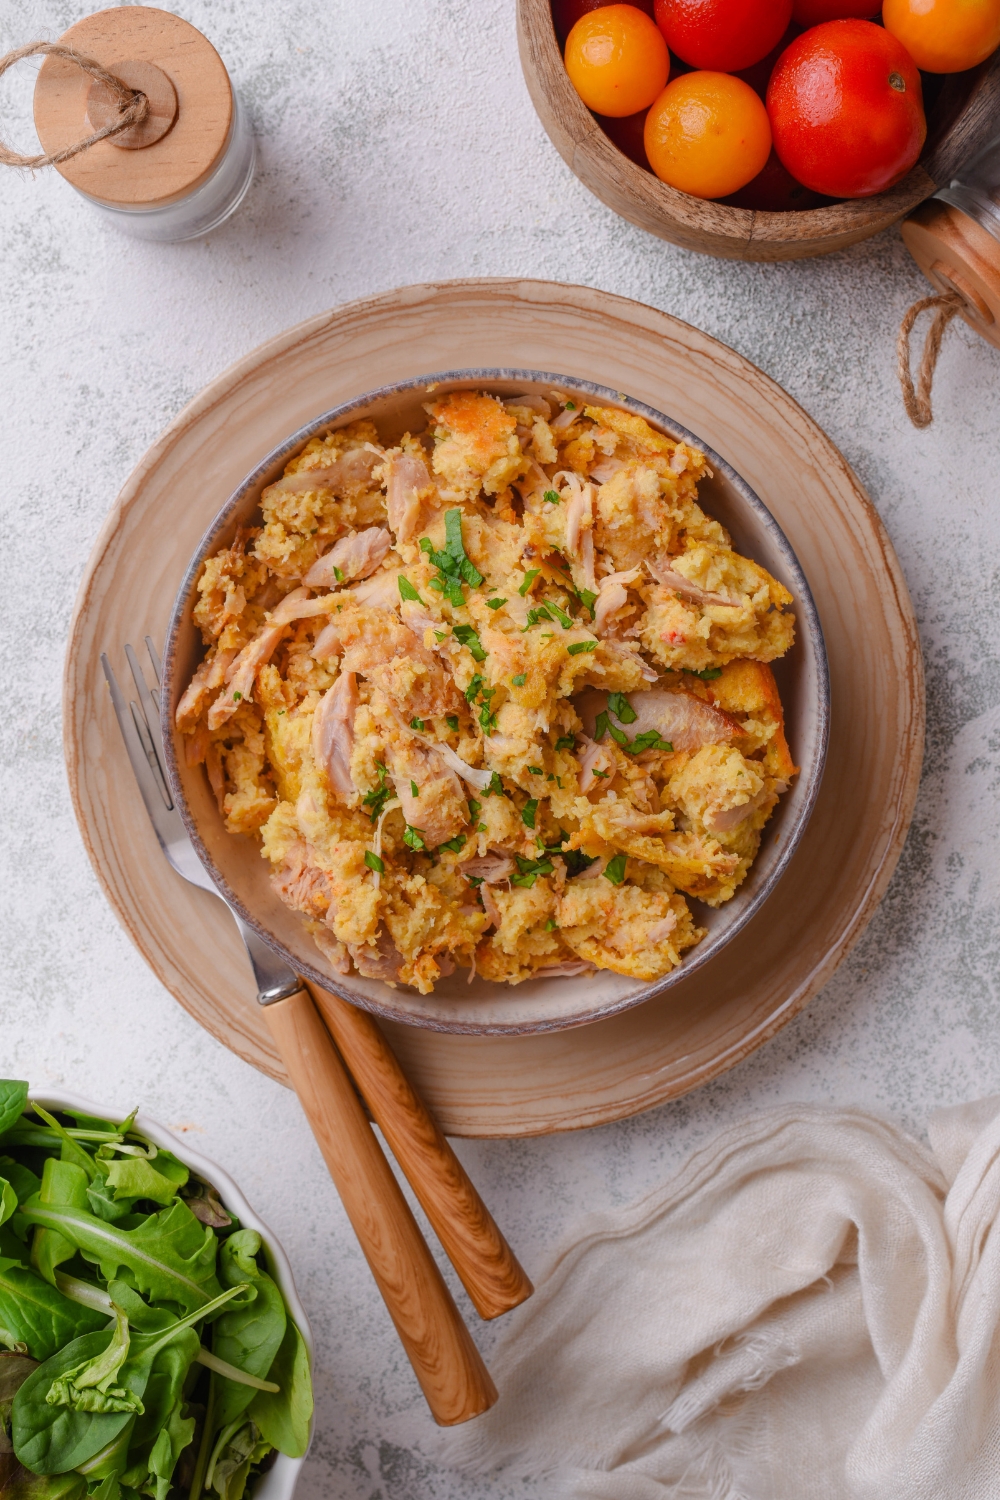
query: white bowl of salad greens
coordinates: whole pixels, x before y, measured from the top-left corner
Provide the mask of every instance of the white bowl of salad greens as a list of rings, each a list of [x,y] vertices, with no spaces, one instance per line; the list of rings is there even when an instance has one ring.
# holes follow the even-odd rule
[[[12,1500],[290,1500],[310,1441],[312,1426],[311,1337],[285,1253],[227,1173],[154,1121],[137,1112],[126,1118],[69,1093],[0,1080],[0,1495]]]

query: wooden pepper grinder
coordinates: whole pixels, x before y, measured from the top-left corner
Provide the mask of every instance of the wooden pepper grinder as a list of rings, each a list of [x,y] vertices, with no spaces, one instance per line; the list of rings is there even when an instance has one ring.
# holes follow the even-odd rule
[[[62,176],[103,215],[129,234],[148,240],[179,241],[197,238],[217,227],[239,207],[251,184],[255,162],[255,142],[222,60],[206,37],[189,23],[168,12],[148,6],[125,5],[84,17],[61,37],[57,46],[98,64],[131,89],[140,91],[148,100],[140,122],[53,163]],[[123,110],[121,92],[57,50],[44,58],[34,92],[34,121],[39,138],[48,158],[61,153],[119,120]]]
[[[946,186],[918,207],[901,226],[903,239],[914,258],[938,293],[917,303],[908,311],[900,332],[899,369],[907,411],[917,427],[931,422],[930,387],[941,338],[950,318],[957,315],[992,345],[1000,349],[1000,136],[995,138]],[[909,334],[918,313],[932,308],[936,311],[914,387],[909,367]]]

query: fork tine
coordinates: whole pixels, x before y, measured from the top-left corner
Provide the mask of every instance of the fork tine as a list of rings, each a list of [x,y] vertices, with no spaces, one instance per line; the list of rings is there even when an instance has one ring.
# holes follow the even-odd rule
[[[111,695],[113,705],[128,755],[145,804],[152,820],[157,825],[156,812],[164,808],[171,809],[173,804],[167,799],[166,789],[155,772],[138,728],[139,716],[134,704],[131,712],[106,654],[102,653],[101,662]]]
[[[145,635],[145,643],[150,659],[155,677],[157,688],[160,687],[162,675],[160,658],[153,641],[149,635]]]
[[[140,699],[140,706],[150,743],[146,754],[151,752],[155,759],[151,764],[162,784],[168,807],[173,807],[168,788],[160,724],[159,706],[157,698],[148,687],[142,668],[131,645],[126,644],[124,649]],[[140,728],[140,738],[145,739]]]

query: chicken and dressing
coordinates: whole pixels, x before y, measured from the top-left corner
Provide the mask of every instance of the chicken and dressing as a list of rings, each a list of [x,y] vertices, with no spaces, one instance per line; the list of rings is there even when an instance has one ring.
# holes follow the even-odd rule
[[[429,991],[459,966],[486,980],[512,982],[608,969],[646,982],[665,975],[703,935],[687,897],[718,907],[733,896],[755,858],[762,829],[796,770],[784,735],[782,707],[769,664],[793,644],[792,595],[761,567],[733,550],[727,532],[697,505],[697,482],[709,472],[704,454],[657,431],[636,415],[551,394],[507,397],[463,390],[427,402],[428,428],[387,449],[369,420],[311,440],[261,498],[262,520],[204,563],[194,615],[208,650],[175,710],[189,765],[203,764],[228,831],[257,840],[279,897],[299,913],[333,968]]]

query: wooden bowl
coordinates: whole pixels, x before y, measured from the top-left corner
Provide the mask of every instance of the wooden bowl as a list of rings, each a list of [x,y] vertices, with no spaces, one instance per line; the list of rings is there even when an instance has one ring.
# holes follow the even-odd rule
[[[496,368],[429,374],[368,393],[321,414],[270,451],[229,498],[201,540],[181,584],[166,636],[163,664],[162,725],[172,792],[198,852],[217,886],[264,941],[304,976],[387,1019],[436,1030],[484,1035],[521,1035],[578,1026],[625,1011],[665,992],[711,962],[761,908],[782,876],[804,832],[818,794],[829,733],[829,674],[822,631],[809,586],[787,538],[761,500],[727,462],[684,427],[650,407],[607,388],[559,374]],[[427,422],[423,406],[428,390],[487,389],[503,397],[527,390],[543,395],[555,388],[577,397],[637,413],[657,427],[706,451],[714,476],[698,486],[702,505],[730,531],[737,549],[755,559],[787,585],[796,601],[797,637],[793,649],[775,667],[793,754],[801,769],[769,824],[757,859],[736,896],[716,911],[696,902],[697,920],[709,933],[673,972],[650,984],[605,971],[579,979],[529,980],[515,987],[478,980],[467,984],[464,971],[440,982],[429,996],[353,974],[345,980],[318,951],[300,916],[282,903],[271,887],[267,865],[253,840],[227,833],[202,767],[187,767],[173,719],[177,703],[204,651],[191,614],[204,561],[232,540],[238,526],[259,523],[259,496],[311,437],[365,417],[375,421],[384,440],[396,443],[406,430],[421,431]]]
[[[885,193],[804,211],[780,213],[753,211],[693,197],[672,188],[630,160],[614,146],[576,92],[567,75],[553,25],[550,0],[517,0],[517,30],[521,63],[531,99],[552,142],[574,174],[609,207],[639,227],[684,248],[735,260],[774,261],[804,258],[840,249],[874,234],[896,222],[957,175],[959,167],[994,135],[1000,98],[1000,52],[976,69],[944,78],[928,101],[928,138],[920,161],[902,181]]]

